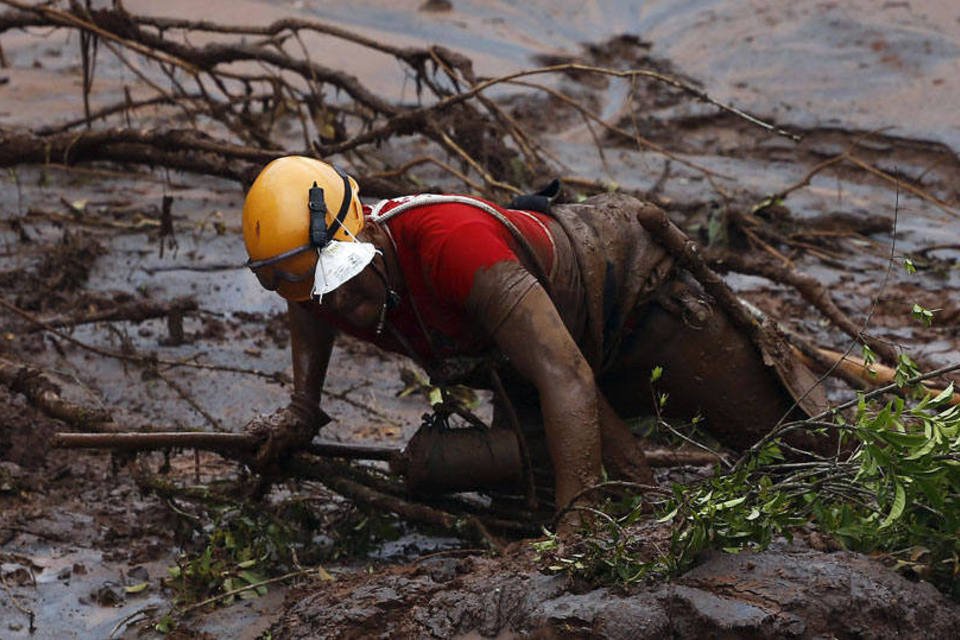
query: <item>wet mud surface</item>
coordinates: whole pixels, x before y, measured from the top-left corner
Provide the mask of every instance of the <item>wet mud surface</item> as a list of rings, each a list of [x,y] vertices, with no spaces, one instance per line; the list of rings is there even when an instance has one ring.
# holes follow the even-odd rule
[[[648,195],[703,241],[724,242],[719,213],[732,202],[747,209],[803,180],[814,167],[859,142],[857,158],[904,178],[900,188],[847,162],[826,169],[765,214],[792,244],[787,259],[825,284],[844,311],[931,368],[960,356],[960,218],[960,129],[953,106],[960,102],[960,10],[950,0],[802,4],[776,1],[759,10],[746,2],[530,2],[522,10],[510,2],[453,0],[451,11],[419,11],[422,2],[306,3],[170,3],[126,2],[130,9],[248,23],[294,14],[321,17],[396,43],[440,42],[472,57],[479,73],[496,74],[536,64],[571,60],[625,67],[652,67],[698,80],[713,94],[804,135],[800,143],[772,135],[659,86],[573,77],[557,81],[611,123],[638,123],[644,136],[676,154],[671,160],[617,133],[592,130],[575,111],[551,98],[499,95],[515,119],[533,128],[572,174],[593,176]],[[243,195],[233,184],[160,170],[22,168],[1,177],[0,280],[4,298],[42,318],[191,296],[198,305],[177,324],[165,318],[85,323],[63,329],[68,336],[99,347],[253,369],[277,376],[179,368],[158,379],[142,367],[81,349],[65,338],[34,332],[24,319],[4,313],[0,352],[52,372],[67,398],[108,409],[121,426],[237,430],[253,416],[273,410],[288,401],[290,366],[282,306],[245,269],[238,214]],[[456,543],[447,538],[412,533],[344,566],[333,583],[270,590],[265,597],[190,617],[181,637],[256,638],[269,628],[273,637],[551,637],[950,638],[960,634],[960,610],[927,585],[906,581],[870,558],[785,546],[756,556],[713,556],[674,583],[628,593],[591,590],[536,571],[528,548],[520,545],[502,557],[439,555],[365,574],[357,565],[412,559]],[[0,639],[138,637],[127,616],[168,608],[171,596],[159,583],[188,541],[182,538],[168,503],[139,491],[127,468],[115,469],[108,455],[47,450],[49,435],[67,427],[38,413],[23,397],[0,389]],[[336,346],[323,408],[335,418],[323,435],[347,442],[400,444],[412,434],[428,404],[420,395],[398,398],[406,361],[354,341]],[[81,115],[77,43],[12,31],[1,39],[10,68],[0,69],[0,119],[17,125]],[[793,291],[753,276],[733,276],[738,292],[801,335],[842,350],[849,342]],[[328,64],[349,69],[389,93],[412,97],[393,67],[356,56],[350,46],[332,49]],[[109,103],[136,79],[108,66],[97,75],[95,99]],[[212,455],[201,457],[201,479],[232,477],[237,468]],[[194,477],[193,455],[173,458],[175,477]],[[909,317],[914,303],[937,311],[930,328]],[[922,188],[941,202],[919,199],[909,186]],[[908,256],[920,272],[909,276],[900,266]],[[163,197],[173,197],[169,219],[163,215]],[[683,162],[709,168],[711,177]],[[410,150],[384,149],[401,157]]]
[[[604,589],[584,590],[562,576],[542,574],[531,566],[531,558],[509,552],[506,559],[435,557],[379,574],[376,580],[352,576],[326,589],[296,596],[280,619],[276,637],[285,640],[316,638],[566,638],[652,639],[667,637],[684,640],[706,638],[953,638],[960,630],[960,610],[929,585],[910,583],[867,558],[841,552],[829,554],[805,548],[780,545],[761,554],[717,554],[703,559],[698,567],[668,584],[626,592]]]

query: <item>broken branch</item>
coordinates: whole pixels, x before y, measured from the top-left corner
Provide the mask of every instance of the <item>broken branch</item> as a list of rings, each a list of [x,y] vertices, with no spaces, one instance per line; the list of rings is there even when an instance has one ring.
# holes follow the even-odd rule
[[[42,330],[47,327],[60,328],[70,327],[99,322],[112,322],[123,321],[136,323],[149,319],[166,317],[172,313],[184,313],[198,310],[197,302],[191,297],[181,297],[170,301],[159,301],[140,299],[126,303],[112,305],[107,308],[85,313],[74,312],[36,319],[44,325],[35,324],[26,331],[31,332]]]
[[[725,252],[720,256],[709,261],[710,265],[723,271],[734,271],[738,273],[759,276],[775,282],[792,286],[805,300],[823,313],[825,317],[841,330],[859,343],[866,344],[880,356],[886,363],[895,363],[899,360],[897,350],[888,343],[868,335],[842,311],[837,306],[826,288],[814,278],[794,269],[732,252]]]
[[[111,417],[107,410],[87,407],[64,400],[60,395],[60,388],[44,371],[29,365],[0,358],[0,381],[14,392],[22,393],[32,405],[45,414],[76,427],[85,427],[110,421]]]

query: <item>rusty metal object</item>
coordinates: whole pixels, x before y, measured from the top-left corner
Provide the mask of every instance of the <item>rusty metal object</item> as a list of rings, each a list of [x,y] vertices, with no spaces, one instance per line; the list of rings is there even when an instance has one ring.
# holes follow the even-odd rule
[[[405,476],[408,490],[418,493],[434,493],[490,489],[522,489],[524,476],[521,449],[514,433],[506,429],[483,429],[475,427],[457,428],[445,428],[433,425],[424,425],[411,439],[404,450],[403,456],[390,464],[392,470]]]

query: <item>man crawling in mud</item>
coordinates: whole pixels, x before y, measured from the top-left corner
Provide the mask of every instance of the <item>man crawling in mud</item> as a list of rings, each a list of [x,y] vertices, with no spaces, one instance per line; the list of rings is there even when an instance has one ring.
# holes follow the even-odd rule
[[[556,507],[561,510],[599,480],[603,464],[611,475],[650,485],[654,479],[639,445],[621,418],[651,413],[650,372],[656,366],[663,367],[658,389],[669,394],[667,413],[682,419],[701,414],[714,435],[735,449],[748,447],[785,416],[801,413],[775,369],[765,365],[758,349],[738,331],[695,282],[642,227],[643,219],[663,215],[658,208],[624,195],[607,194],[573,205],[541,206],[546,200],[528,199],[525,206],[543,211],[506,209],[473,197],[425,195],[381,201],[370,209],[359,202],[357,182],[330,165],[305,157],[284,157],[267,164],[250,189],[243,210],[243,230],[250,266],[262,285],[287,299],[294,378],[292,402],[271,416],[255,420],[247,429],[265,438],[257,459],[266,465],[312,440],[325,416],[321,409],[322,390],[336,332],[341,331],[418,361],[436,384],[464,383],[489,388],[495,369],[521,422],[541,424],[554,477]],[[506,402],[496,401],[492,429],[509,428]]]

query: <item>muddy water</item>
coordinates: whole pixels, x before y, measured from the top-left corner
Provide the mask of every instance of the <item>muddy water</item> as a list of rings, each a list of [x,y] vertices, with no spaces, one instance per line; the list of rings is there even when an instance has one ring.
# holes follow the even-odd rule
[[[712,95],[798,130],[806,139],[800,144],[750,131],[703,105],[667,106],[647,113],[656,128],[680,131],[672,141],[683,155],[734,179],[717,181],[726,192],[747,191],[759,198],[801,179],[809,168],[850,144],[840,131],[865,132],[891,126],[870,138],[869,159],[885,169],[902,171],[954,205],[958,201],[960,133],[960,5],[951,0],[882,3],[870,0],[811,3],[689,0],[679,2],[454,0],[451,12],[417,11],[422,0],[330,2],[208,2],[127,0],[130,10],[239,23],[264,23],[289,15],[318,17],[397,44],[440,43],[473,57],[478,74],[495,75],[536,64],[535,56],[580,53],[580,45],[626,32],[652,43],[652,55],[672,61],[676,70],[702,83]],[[283,307],[243,269],[238,213],[242,195],[232,183],[152,173],[111,177],[51,170],[24,170],[0,180],[3,220],[25,215],[30,209],[63,211],[59,199],[142,203],[141,211],[154,217],[163,194],[174,195],[176,246],[168,245],[161,256],[155,232],[98,232],[110,252],[96,262],[88,287],[93,291],[143,291],[158,299],[195,294],[204,313],[186,319],[187,343],[164,347],[165,323],[93,325],[76,329],[75,338],[116,349],[124,336],[137,348],[169,358],[197,357],[204,361],[289,373],[289,357],[282,342],[266,337],[266,329]],[[956,309],[960,279],[957,250],[939,250],[940,269],[911,279],[896,269],[881,288],[890,247],[889,237],[880,233],[832,263],[806,257],[798,265],[832,286],[843,307],[862,316],[882,292],[878,331],[934,364],[957,359],[957,336],[949,327],[924,330],[904,320],[913,301],[932,308]],[[45,568],[37,585],[15,590],[38,614],[36,638],[102,637],[130,611],[76,605],[96,581],[129,569],[125,563],[104,559],[95,542],[57,543],[19,536],[1,549],[28,555]],[[426,406],[422,398],[395,399],[402,361],[355,343],[343,343],[334,353],[325,408],[335,417],[326,434],[337,439],[400,443],[413,430]],[[0,70],[11,82],[0,86],[0,121],[23,125],[80,115],[78,44],[54,34],[6,34],[1,41],[13,68]],[[936,207],[869,178],[827,172],[788,199],[794,215],[805,219],[835,210],[898,216],[898,252],[958,242],[960,220]],[[141,379],[137,371],[65,346],[62,358],[52,347],[30,358],[86,385],[77,391],[115,408],[122,418],[178,427],[213,428],[161,381]],[[664,172],[663,156],[612,143],[606,164],[599,160],[586,127],[576,124],[545,139],[572,173],[601,177],[631,188],[650,189]],[[269,411],[285,402],[290,389],[250,376],[182,370],[177,379],[225,429],[236,429],[257,412]],[[414,100],[413,88],[398,78],[396,63],[317,36],[307,44],[331,67],[344,67],[385,94]],[[829,341],[840,340],[801,304],[760,279],[736,278],[736,286],[797,328]],[[717,197],[704,175],[674,162],[662,192],[665,198],[695,214]],[[135,77],[102,57],[95,86],[94,105],[112,102]],[[603,96],[600,112],[614,120],[631,110],[626,83],[613,82]],[[0,638],[29,637],[18,612],[5,601],[0,606]],[[59,238],[63,228],[42,217],[26,217],[26,228],[38,240]],[[212,634],[237,637],[247,619],[229,614],[208,624]],[[53,579],[65,565],[85,564],[88,578]],[[33,263],[11,251],[0,259],[4,271]],[[1,238],[4,249],[19,247],[16,235],[5,226]]]

